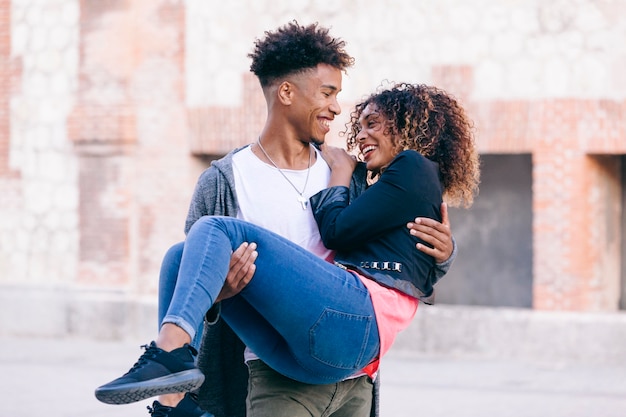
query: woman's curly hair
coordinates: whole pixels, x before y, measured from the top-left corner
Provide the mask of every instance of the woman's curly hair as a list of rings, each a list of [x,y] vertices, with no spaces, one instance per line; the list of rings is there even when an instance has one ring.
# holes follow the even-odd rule
[[[383,88],[368,97],[356,106],[347,125],[347,150],[353,150],[358,146],[357,137],[361,129],[359,119],[366,106],[373,103],[386,121],[386,132],[392,136],[398,151],[413,149],[439,165],[440,177],[444,190],[444,198],[450,205],[470,207],[477,192],[480,176],[479,159],[474,140],[472,123],[468,118],[464,110],[454,98],[441,89],[426,85],[403,83],[398,83],[389,88]]]
[[[354,64],[354,59],[345,50],[345,41],[330,36],[327,28],[319,27],[317,23],[303,26],[293,21],[272,32],[266,30],[264,39],[256,39],[253,52],[247,55],[252,59],[250,69],[259,79],[261,86],[266,87],[285,75],[297,73],[314,68],[320,64],[327,64],[343,71]]]

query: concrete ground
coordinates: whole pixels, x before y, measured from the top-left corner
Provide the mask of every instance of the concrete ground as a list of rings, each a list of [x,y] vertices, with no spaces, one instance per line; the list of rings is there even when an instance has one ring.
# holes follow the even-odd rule
[[[463,359],[446,356],[409,355],[404,351],[392,351],[382,364],[382,384],[381,417],[443,416],[466,417],[620,417],[626,416],[626,364],[596,365],[555,360],[548,362],[488,359]],[[130,405],[116,406],[99,403],[93,395],[94,388],[118,376],[132,365],[141,352],[138,342],[99,342],[87,339],[54,339],[2,337],[0,341],[0,417],[111,417],[148,416],[146,408],[152,399]]]

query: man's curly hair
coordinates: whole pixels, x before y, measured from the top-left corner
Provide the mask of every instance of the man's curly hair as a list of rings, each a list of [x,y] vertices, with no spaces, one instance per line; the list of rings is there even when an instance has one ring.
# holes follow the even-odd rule
[[[366,105],[374,104],[385,121],[385,129],[393,137],[398,151],[413,149],[439,165],[440,176],[444,190],[444,198],[450,205],[469,207],[478,191],[480,175],[478,153],[475,146],[472,123],[468,118],[464,110],[454,98],[442,90],[431,86],[405,83],[398,83],[389,88],[384,88],[373,94],[357,105],[351,114],[347,129],[347,149],[352,150],[358,146],[357,136],[361,129],[359,119]]]
[[[250,69],[259,79],[262,87],[266,87],[285,75],[298,73],[314,68],[320,64],[327,64],[343,71],[354,64],[354,60],[344,49],[346,44],[343,40],[331,37],[327,28],[319,27],[317,23],[303,26],[293,21],[271,32],[266,30],[264,39],[256,39],[253,52],[247,55],[252,59]]]

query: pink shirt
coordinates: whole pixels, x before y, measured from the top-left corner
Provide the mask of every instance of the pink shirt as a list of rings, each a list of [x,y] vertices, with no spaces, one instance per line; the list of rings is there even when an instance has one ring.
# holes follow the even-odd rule
[[[416,314],[419,300],[397,290],[383,286],[372,280],[357,274],[363,283],[368,289],[373,304],[378,326],[380,341],[380,351],[378,359],[365,368],[364,372],[373,377],[378,369],[379,361],[389,350],[399,332],[407,328]]]

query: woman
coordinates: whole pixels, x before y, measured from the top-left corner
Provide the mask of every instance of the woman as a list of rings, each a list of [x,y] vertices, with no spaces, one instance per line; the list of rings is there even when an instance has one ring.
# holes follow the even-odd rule
[[[417,216],[440,219],[439,209],[444,195],[450,203],[470,205],[478,184],[478,161],[469,120],[457,102],[441,90],[423,85],[397,84],[368,98],[357,106],[351,117],[351,127],[348,133],[348,150],[357,148],[376,182],[354,201],[349,201],[348,185],[356,162],[342,149],[325,149],[323,154],[332,170],[329,187],[312,197],[310,201],[325,246],[337,251],[333,263],[327,262],[274,233],[237,219],[224,217],[204,217],[196,222],[187,236],[174,296],[158,336],[127,374],[97,389],[96,398],[109,403],[126,403],[165,393],[196,389],[205,379],[194,363],[195,351],[189,345],[200,322],[219,294],[225,279],[232,251],[243,242],[256,242],[259,251],[254,278],[238,295],[221,302],[222,316],[247,346],[272,368],[290,378],[312,384],[332,383],[358,373],[375,374],[380,357],[387,352],[397,333],[408,325],[415,314],[419,299],[431,304],[434,297],[434,259],[412,249],[417,241],[405,226]]]

